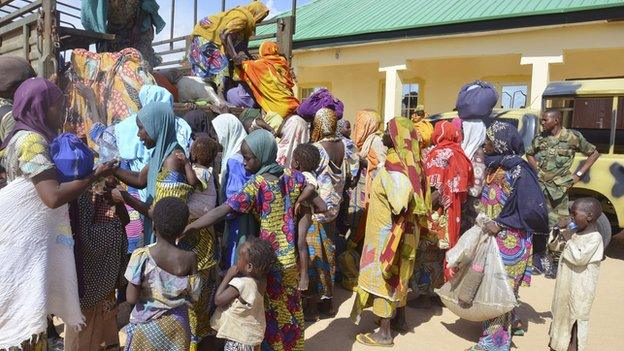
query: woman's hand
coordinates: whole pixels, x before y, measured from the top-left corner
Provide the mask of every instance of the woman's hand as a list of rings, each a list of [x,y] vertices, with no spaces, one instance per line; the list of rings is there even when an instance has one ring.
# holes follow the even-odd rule
[[[116,171],[119,167],[119,162],[116,160],[112,160],[105,163],[99,165],[96,169],[93,175],[97,178],[102,178],[110,176],[115,174]]]
[[[486,223],[485,228],[486,231],[489,235],[494,236],[498,234],[501,230],[500,226],[494,221],[489,221],[491,222]]]

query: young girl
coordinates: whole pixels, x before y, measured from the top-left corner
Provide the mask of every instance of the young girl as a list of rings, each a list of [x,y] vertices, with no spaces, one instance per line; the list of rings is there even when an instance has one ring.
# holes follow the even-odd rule
[[[244,168],[254,175],[238,193],[233,195],[222,205],[209,212],[188,226],[186,232],[189,233],[201,228],[212,225],[230,213],[253,213],[260,221],[260,238],[269,242],[277,256],[276,262],[272,265],[267,278],[267,292],[265,298],[267,326],[264,341],[266,348],[274,350],[303,350],[304,338],[303,330],[304,324],[301,306],[300,282],[307,285],[308,277],[308,256],[305,230],[301,230],[300,221],[294,213],[294,206],[305,185],[304,177],[300,172],[282,168],[276,163],[277,147],[274,136],[265,130],[257,130],[246,136],[240,149],[244,159]]]
[[[129,283],[127,289],[126,296],[128,303],[135,304],[127,330],[127,350],[161,350],[165,344],[168,350],[184,351],[189,349],[191,340],[188,306],[198,300],[200,293],[200,282],[197,273],[197,261],[196,254],[176,247],[176,241],[188,223],[189,211],[187,206],[180,198],[166,197],[156,203],[153,212],[154,231],[157,239],[155,244],[135,250],[131,257],[125,276]]]
[[[271,266],[276,259],[275,254],[270,244],[266,241],[253,237],[239,246],[237,263],[228,270],[215,295],[215,304],[219,307],[211,321],[212,328],[216,330],[218,338],[227,339],[224,351],[252,351],[257,349],[264,338],[266,323],[263,297],[266,287],[266,276]]]

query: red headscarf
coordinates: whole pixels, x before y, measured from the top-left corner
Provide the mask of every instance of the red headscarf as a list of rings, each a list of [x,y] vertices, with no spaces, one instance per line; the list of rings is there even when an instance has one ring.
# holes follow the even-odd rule
[[[448,217],[448,242],[451,248],[456,244],[460,234],[461,224],[461,204],[465,201],[469,187],[473,185],[474,179],[472,164],[461,147],[462,135],[459,129],[447,120],[436,123],[432,137],[432,143],[436,146],[428,153],[425,164],[425,171],[431,185],[440,192],[441,204]],[[445,277],[450,277],[449,272],[445,268]]]
[[[462,137],[461,132],[451,123],[446,120],[436,123],[432,137],[433,149],[428,153],[425,164],[425,170],[430,182],[431,186],[435,187],[440,193],[442,198],[442,204],[445,209],[451,206],[453,194],[460,193],[465,193],[472,184],[474,180],[472,164],[463,151],[461,147]]]

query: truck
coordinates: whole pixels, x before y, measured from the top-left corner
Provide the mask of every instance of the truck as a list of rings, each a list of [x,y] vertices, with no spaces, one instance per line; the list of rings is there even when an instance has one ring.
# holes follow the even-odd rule
[[[99,42],[115,40],[115,35],[100,33],[81,29],[80,18],[81,8],[75,2],[51,0],[0,0],[0,55],[10,55],[21,56],[29,60],[39,76],[49,78],[59,70],[59,61],[72,50],[78,48],[88,49]],[[161,12],[161,16],[170,24],[169,38],[152,42],[155,52],[163,57],[163,61],[157,69],[170,68],[182,70],[190,75],[190,70],[184,57],[190,42],[190,35],[174,36],[174,30],[176,26],[176,0],[171,0],[169,17]],[[292,11],[264,21],[258,25],[258,32],[263,33],[252,37],[251,41],[271,39],[277,41],[281,54],[290,59],[292,55],[292,39],[295,29],[296,0],[292,0]],[[193,18],[195,23],[209,13],[199,14],[198,0],[193,0]],[[221,11],[226,9],[226,0],[221,0]]]

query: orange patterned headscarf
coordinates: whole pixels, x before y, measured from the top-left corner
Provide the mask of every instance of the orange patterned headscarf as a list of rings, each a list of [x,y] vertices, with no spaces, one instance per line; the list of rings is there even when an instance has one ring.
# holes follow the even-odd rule
[[[418,134],[411,120],[404,117],[394,117],[388,124],[388,130],[394,146],[388,150],[385,165],[386,170],[400,172],[406,175],[413,186],[415,205],[413,210],[415,214],[422,215],[429,213],[431,208],[430,193],[428,182],[423,170],[423,166],[420,153],[420,148],[418,140]]]
[[[355,144],[358,149],[362,149],[362,148],[369,136],[374,134],[381,135],[382,133],[382,120],[380,115],[376,111],[368,109],[364,109],[366,110],[361,110],[356,113],[355,118],[354,135],[353,140]]]

